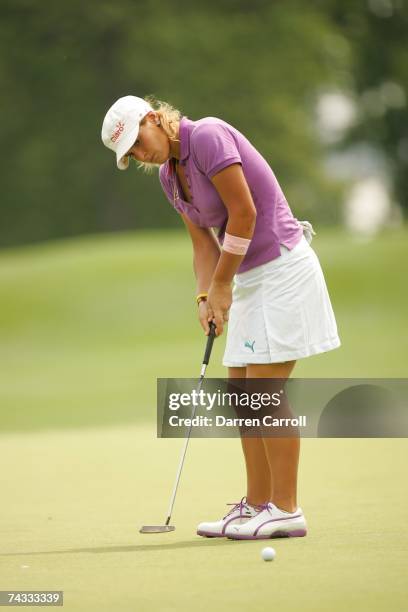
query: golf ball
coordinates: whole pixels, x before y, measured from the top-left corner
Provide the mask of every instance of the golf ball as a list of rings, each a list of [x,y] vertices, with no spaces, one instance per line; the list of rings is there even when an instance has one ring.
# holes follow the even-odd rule
[[[262,549],[261,555],[263,560],[266,561],[271,561],[275,559],[276,554],[275,550],[271,547],[266,547]]]

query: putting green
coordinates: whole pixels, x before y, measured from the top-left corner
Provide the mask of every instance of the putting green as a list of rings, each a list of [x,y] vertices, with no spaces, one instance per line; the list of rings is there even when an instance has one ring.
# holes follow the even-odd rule
[[[406,476],[407,440],[304,440],[300,478],[300,499],[309,523],[309,536],[297,539],[250,543],[196,537],[194,528],[200,520],[218,517],[225,510],[224,502],[235,501],[245,490],[239,440],[192,440],[174,514],[175,533],[159,535],[140,535],[137,529],[143,524],[164,521],[182,440],[157,440],[152,426],[136,426],[29,433],[10,433],[2,436],[2,458],[7,457],[7,470],[1,476],[2,510],[0,567],[1,589],[64,589],[64,610],[77,612],[199,610],[267,610],[343,611],[347,610],[406,611],[407,591],[406,575],[408,540],[405,524],[407,503]],[[260,559],[261,547],[270,543],[278,553],[275,561],[267,564]]]
[[[0,430],[1,492],[0,589],[64,589],[64,610],[109,612],[209,610],[263,611],[269,609],[319,611],[405,611],[407,607],[406,458],[407,440],[304,440],[300,473],[300,501],[310,526],[307,538],[273,541],[278,556],[272,564],[260,560],[261,542],[208,541],[195,536],[195,525],[202,520],[217,518],[226,511],[225,502],[236,501],[246,492],[239,440],[192,440],[174,513],[175,533],[145,536],[138,533],[140,525],[164,521],[183,440],[156,440],[154,426],[156,377],[196,377],[205,344],[197,324],[189,239],[179,232],[153,232],[91,237],[5,251],[0,254]],[[408,255],[407,230],[386,232],[366,243],[337,230],[320,231],[313,246],[321,259],[336,313],[342,344],[341,349],[298,362],[294,375],[308,377],[404,377],[407,373],[408,336],[407,332],[408,292],[404,263]],[[208,376],[222,376],[223,339],[216,341]]]

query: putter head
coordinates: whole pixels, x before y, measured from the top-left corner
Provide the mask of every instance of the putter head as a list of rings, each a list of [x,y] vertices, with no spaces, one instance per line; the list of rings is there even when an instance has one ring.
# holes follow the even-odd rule
[[[145,526],[147,525],[140,527],[142,528],[138,531],[141,533],[161,533],[170,532],[175,530],[175,527],[170,525],[163,525]]]

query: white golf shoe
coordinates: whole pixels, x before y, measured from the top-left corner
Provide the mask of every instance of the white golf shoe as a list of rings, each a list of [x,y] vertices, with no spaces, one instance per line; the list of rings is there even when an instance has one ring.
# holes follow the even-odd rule
[[[233,507],[222,519],[214,522],[203,522],[198,525],[197,530],[198,535],[206,537],[225,537],[227,527],[233,526],[240,526],[256,516],[259,511],[259,507],[253,507],[246,502],[246,497],[243,497],[240,502],[226,505],[232,505]]]
[[[229,539],[244,540],[248,540],[265,539],[281,537],[302,537],[306,535],[307,531],[306,520],[300,507],[295,512],[291,513],[282,510],[270,502],[261,506],[261,510],[252,518],[243,524],[236,524],[232,523],[228,524],[225,530],[225,534]]]

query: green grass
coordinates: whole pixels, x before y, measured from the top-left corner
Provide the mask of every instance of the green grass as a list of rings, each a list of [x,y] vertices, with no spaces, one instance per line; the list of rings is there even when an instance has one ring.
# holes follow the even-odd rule
[[[0,427],[3,431],[40,428],[150,421],[155,410],[155,377],[196,377],[203,351],[204,338],[196,320],[190,242],[183,232],[155,232],[90,237],[0,252],[0,357],[2,374],[0,384]],[[322,262],[338,322],[342,345],[340,349],[299,362],[293,375],[311,377],[402,377],[407,375],[408,335],[408,288],[405,277],[408,254],[408,232],[403,230],[386,233],[370,242],[358,241],[342,231],[320,231],[313,244]],[[226,375],[221,363],[224,341],[223,337],[217,341],[208,375],[215,377]]]
[[[154,428],[142,425],[54,432],[6,434],[1,439],[2,454],[8,458],[7,469],[1,476],[2,508],[0,555],[1,589],[59,589],[65,592],[64,610],[79,612],[189,611],[194,610],[259,611],[352,612],[405,612],[408,592],[406,577],[408,538],[405,523],[407,503],[406,466],[407,443],[403,440],[304,440],[300,476],[300,499],[308,521],[308,537],[270,542],[240,542],[202,539],[195,535],[197,522],[219,517],[226,509],[225,503],[235,501],[244,492],[243,464],[238,440],[192,440],[173,517],[176,531],[169,534],[139,535],[140,525],[164,522],[182,440],[156,440]],[[274,563],[265,563],[259,558],[262,547],[272,544],[278,553]]]
[[[155,433],[156,377],[197,377],[205,341],[196,321],[190,247],[185,234],[170,232],[99,236],[0,252],[0,428],[1,492],[0,589],[64,589],[66,611],[106,612],[218,610],[261,611],[274,608],[284,612],[405,611],[407,598],[406,470],[407,440],[303,440],[300,472],[300,500],[310,526],[307,538],[273,542],[278,558],[271,564],[259,560],[264,543],[204,540],[194,535],[197,522],[221,516],[227,502],[240,498],[246,490],[239,440],[192,439],[174,514],[175,533],[144,537],[137,532],[140,525],[164,521],[182,440],[156,440]],[[408,333],[408,290],[406,280],[408,231],[387,232],[371,242],[361,242],[340,231],[321,231],[313,244],[322,262],[337,318],[342,348],[299,362],[294,374],[306,377],[405,377],[407,373]],[[208,374],[214,377],[226,374],[220,363],[225,339],[217,340]]]

